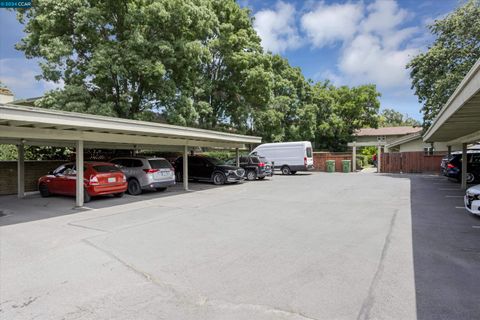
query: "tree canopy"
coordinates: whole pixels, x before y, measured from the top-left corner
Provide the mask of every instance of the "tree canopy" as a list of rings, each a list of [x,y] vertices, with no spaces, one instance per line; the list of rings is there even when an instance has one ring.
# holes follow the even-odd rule
[[[419,100],[423,105],[422,109],[425,126],[430,126],[435,117],[467,73],[480,57],[480,0],[471,0],[441,20],[437,20],[428,27],[436,39],[426,52],[420,54],[413,58],[407,66],[411,71],[412,86]]]
[[[365,126],[376,127],[378,123],[379,94],[374,85],[364,85],[356,87],[336,87],[327,81],[315,83],[305,78],[300,69],[292,66],[281,56],[263,52],[259,37],[253,27],[251,14],[248,9],[243,9],[233,0],[144,0],[140,1],[58,0],[35,1],[31,8],[18,10],[18,18],[25,26],[26,35],[17,46],[29,58],[40,58],[42,74],[38,78],[64,83],[63,88],[50,91],[36,103],[42,107],[136,119],[154,120],[160,115],[170,123],[181,125],[259,135],[266,141],[312,140],[317,148],[342,150],[354,131]]]
[[[420,121],[403,114],[395,110],[390,108],[385,108],[381,113],[379,119],[379,126],[382,127],[408,126],[421,126]]]

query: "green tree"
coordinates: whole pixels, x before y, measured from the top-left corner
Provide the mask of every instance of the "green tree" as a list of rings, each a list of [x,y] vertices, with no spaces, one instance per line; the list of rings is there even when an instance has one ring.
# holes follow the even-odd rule
[[[402,126],[421,126],[421,123],[417,120],[401,113],[393,109],[386,108],[381,112],[379,120],[379,127]]]
[[[422,109],[424,120],[424,126],[429,127],[433,120],[469,70],[480,57],[480,2],[476,0],[470,0],[443,19],[437,20],[428,27],[436,38],[434,42],[425,53],[420,54],[413,58],[407,66],[410,70],[410,76],[412,80],[412,86],[419,100],[423,105]]]
[[[209,53],[201,41],[211,35],[217,20],[212,9],[211,1],[203,0],[154,0],[138,1],[58,0],[34,1],[32,8],[19,10],[18,20],[25,24],[26,35],[17,46],[29,58],[40,57],[42,74],[38,78],[57,82],[62,81],[65,85],[64,89],[57,89],[38,102],[40,106],[129,118],[149,118],[151,112],[171,101],[178,95],[179,83],[188,84],[191,76],[190,71],[198,68],[199,61]]]

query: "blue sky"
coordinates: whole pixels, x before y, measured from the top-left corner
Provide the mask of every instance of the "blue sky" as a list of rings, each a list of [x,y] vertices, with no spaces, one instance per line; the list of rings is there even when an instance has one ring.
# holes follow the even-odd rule
[[[410,82],[405,65],[412,56],[424,51],[433,40],[426,27],[428,23],[449,13],[465,1],[459,0],[395,0],[333,1],[308,0],[304,1],[286,0],[239,0],[240,5],[251,9],[255,18],[254,26],[262,39],[262,45],[266,50],[280,54],[288,59],[292,65],[301,67],[306,77],[316,81],[329,79],[337,85],[358,85],[368,83],[374,83],[382,94],[381,101],[382,108],[392,108],[420,119],[420,106],[410,87]],[[37,61],[26,59],[22,52],[16,51],[13,46],[23,37],[23,27],[15,20],[15,12],[0,8],[0,80],[11,88],[17,98],[26,98],[38,96],[60,85],[35,80],[35,75],[40,73]]]

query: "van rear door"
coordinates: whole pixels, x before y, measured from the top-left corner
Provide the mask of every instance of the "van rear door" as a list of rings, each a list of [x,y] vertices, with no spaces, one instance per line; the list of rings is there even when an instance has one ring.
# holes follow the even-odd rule
[[[313,151],[311,146],[307,146],[306,149],[306,161],[305,165],[307,169],[312,169],[314,164],[313,155]]]

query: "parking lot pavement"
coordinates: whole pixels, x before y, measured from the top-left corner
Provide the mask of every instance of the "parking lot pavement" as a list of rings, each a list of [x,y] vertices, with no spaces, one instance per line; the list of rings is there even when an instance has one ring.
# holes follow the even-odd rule
[[[462,192],[453,190],[457,185],[432,176],[398,176],[312,173],[289,176],[276,176],[272,179],[218,188],[203,184],[192,184],[198,191],[147,195],[141,201],[127,197],[113,207],[114,198],[88,204],[96,209],[71,212],[71,207],[53,209],[54,197],[49,206],[56,214],[45,215],[38,198],[22,200],[0,197],[0,209],[10,208],[9,216],[1,218],[0,318],[13,319],[360,319],[472,319],[479,314],[479,275],[473,272],[479,261],[480,230],[472,227],[480,221],[460,210]],[[37,210],[42,218],[35,218]]]

